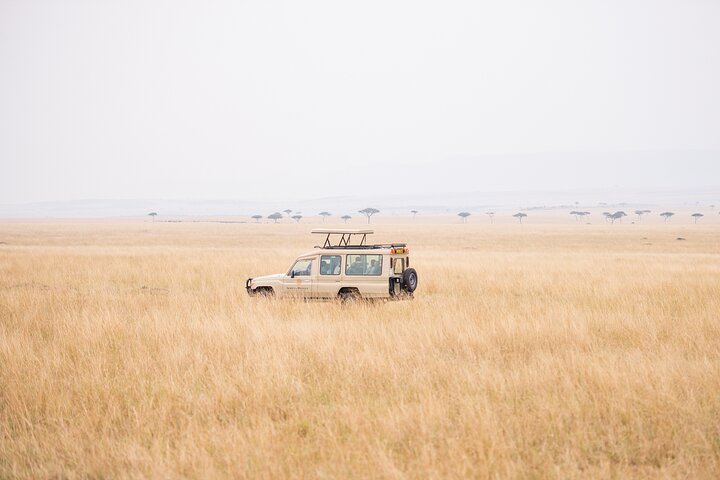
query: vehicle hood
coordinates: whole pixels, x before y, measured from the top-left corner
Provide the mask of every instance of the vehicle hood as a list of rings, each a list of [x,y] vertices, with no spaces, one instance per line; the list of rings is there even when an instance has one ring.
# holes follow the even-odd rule
[[[277,273],[279,274],[274,274],[255,277],[252,277],[252,282],[263,282],[275,280],[279,280],[286,276],[282,273]]]

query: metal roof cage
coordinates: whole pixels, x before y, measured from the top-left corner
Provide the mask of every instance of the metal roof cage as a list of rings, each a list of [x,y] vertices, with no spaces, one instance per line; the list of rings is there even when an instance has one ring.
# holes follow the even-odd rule
[[[318,246],[315,248],[334,249],[342,248],[351,249],[372,249],[396,247],[405,247],[407,244],[367,244],[367,235],[375,234],[373,230],[351,229],[313,229],[310,233],[326,235],[325,241],[322,247]],[[339,236],[335,245],[331,240],[331,236]],[[351,243],[355,235],[355,243]],[[360,238],[358,243],[357,240],[358,235]]]
[[[313,234],[321,234],[326,235],[325,241],[322,248],[345,247],[345,248],[354,247],[366,247],[367,235],[373,234],[374,230],[346,229],[314,229],[310,232]],[[358,244],[350,244],[353,235],[357,236],[361,236],[360,240]],[[331,241],[331,236],[336,236],[339,235],[340,237],[336,245],[333,245]]]

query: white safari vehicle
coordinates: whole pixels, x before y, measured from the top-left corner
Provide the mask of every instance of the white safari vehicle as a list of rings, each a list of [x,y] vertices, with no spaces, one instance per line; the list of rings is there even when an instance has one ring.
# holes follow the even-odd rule
[[[409,249],[405,243],[381,244],[367,244],[367,236],[373,234],[373,230],[319,229],[311,233],[326,235],[322,247],[316,246],[314,251],[299,256],[286,273],[249,278],[246,282],[247,293],[251,295],[274,295],[281,297],[336,299],[344,300],[365,298],[388,299],[411,298],[418,284],[417,272],[410,266]]]

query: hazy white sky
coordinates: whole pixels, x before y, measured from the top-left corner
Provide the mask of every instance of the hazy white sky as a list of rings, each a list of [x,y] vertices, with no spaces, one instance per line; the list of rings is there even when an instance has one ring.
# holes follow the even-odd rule
[[[585,187],[621,184],[642,187],[720,185],[720,2],[716,0],[488,1],[218,1],[66,1],[0,0],[0,203],[97,198],[250,198],[278,193],[285,198],[427,190]]]

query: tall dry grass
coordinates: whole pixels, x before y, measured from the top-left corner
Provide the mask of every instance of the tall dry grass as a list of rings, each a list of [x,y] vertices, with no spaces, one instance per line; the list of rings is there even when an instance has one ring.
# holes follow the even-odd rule
[[[378,226],[378,241],[408,240],[421,283],[414,302],[349,305],[249,299],[243,290],[246,276],[285,270],[297,254],[317,243],[304,225],[162,224],[122,222],[0,223],[0,448],[0,477],[40,478],[57,477],[408,478],[483,477],[668,477],[717,478],[720,474],[720,230],[715,226],[629,225],[453,225],[445,227],[403,224]]]

